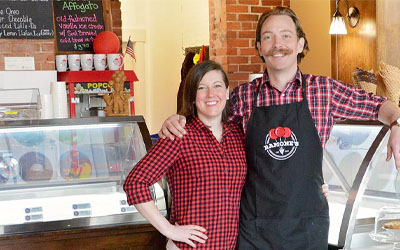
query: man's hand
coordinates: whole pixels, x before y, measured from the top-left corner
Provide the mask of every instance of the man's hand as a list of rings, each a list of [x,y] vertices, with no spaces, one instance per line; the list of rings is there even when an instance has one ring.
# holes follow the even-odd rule
[[[187,225],[181,226],[177,224],[174,226],[175,225],[170,225],[170,226],[166,232],[162,232],[166,237],[172,240],[186,243],[187,244],[194,248],[196,248],[196,243],[195,245],[194,241],[201,243],[205,243],[205,242],[208,238],[206,234],[205,236],[206,229],[202,227],[194,225]]]
[[[325,197],[327,198],[328,197],[329,189],[329,185],[325,183],[322,185],[322,191]]]
[[[396,125],[391,127],[391,131],[387,147],[387,156],[386,161],[390,160],[393,153],[396,168],[400,170],[400,127]],[[389,125],[400,117],[400,110],[397,103],[387,100],[381,106],[378,112],[378,120],[385,124]]]
[[[174,141],[175,137],[176,136],[182,138],[186,133],[184,127],[186,123],[186,118],[183,116],[175,114],[167,118],[164,122],[161,129],[158,134],[160,139],[164,139],[167,137]]]
[[[399,169],[400,169],[400,127],[398,126],[394,126],[391,128],[391,132],[390,134],[388,143],[387,148],[387,156],[386,161],[389,161],[393,155],[395,163],[396,168]]]

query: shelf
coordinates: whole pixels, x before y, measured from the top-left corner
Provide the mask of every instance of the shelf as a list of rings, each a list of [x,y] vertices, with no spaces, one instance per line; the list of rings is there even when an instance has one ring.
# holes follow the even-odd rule
[[[107,70],[103,71],[73,71],[59,72],[57,73],[57,77],[58,81],[64,81],[68,83],[85,82],[106,82],[111,80],[112,76],[115,71]],[[133,82],[138,81],[138,79],[134,71],[132,70],[124,70],[125,75],[127,79],[126,80],[126,81]]]

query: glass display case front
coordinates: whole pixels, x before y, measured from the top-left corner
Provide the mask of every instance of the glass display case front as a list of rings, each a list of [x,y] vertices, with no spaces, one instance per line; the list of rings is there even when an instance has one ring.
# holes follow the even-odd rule
[[[387,228],[385,223],[398,221],[400,224],[400,200],[396,190],[400,190],[400,186],[396,189],[397,173],[393,158],[386,162],[387,152],[387,145],[390,132],[389,128],[379,123],[349,122],[345,124],[335,124],[331,136],[324,150],[323,170],[325,182],[329,184],[330,191],[328,197],[330,213],[330,220],[329,243],[339,249],[361,249],[365,250],[382,249],[396,249],[395,244],[400,235],[400,229],[396,230]]]
[[[14,121],[0,121],[0,234],[10,234],[48,230],[60,230],[65,229],[145,222],[144,218],[139,215],[133,206],[128,206],[122,186],[125,177],[139,160],[144,156],[151,145],[151,139],[143,118],[137,115],[136,117],[65,119]],[[165,215],[166,210],[163,190],[159,184],[155,184],[150,189],[160,211]]]

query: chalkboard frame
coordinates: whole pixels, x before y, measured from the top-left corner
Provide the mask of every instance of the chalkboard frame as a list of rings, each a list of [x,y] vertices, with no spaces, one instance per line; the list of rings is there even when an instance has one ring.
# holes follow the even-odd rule
[[[103,16],[104,23],[105,27],[105,31],[112,31],[112,16],[111,5],[110,0],[102,0]],[[53,4],[53,23],[54,35],[55,53],[56,55],[61,54],[65,55],[72,54],[77,54],[94,53],[94,52],[90,50],[86,50],[76,51],[77,50],[71,51],[59,51],[58,48],[58,38],[56,30],[56,26],[57,24],[55,18],[54,5],[54,1]]]

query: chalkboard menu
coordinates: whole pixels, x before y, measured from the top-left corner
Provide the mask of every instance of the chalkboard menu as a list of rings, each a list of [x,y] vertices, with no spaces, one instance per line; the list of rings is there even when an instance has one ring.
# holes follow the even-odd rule
[[[52,8],[52,0],[0,0],[0,38],[6,39],[13,38],[28,38],[39,39],[52,38],[54,37]]]
[[[105,26],[104,22],[102,0],[53,0],[54,16],[56,33],[57,49],[60,52],[67,52],[92,51],[94,38],[101,32],[105,30]]]

